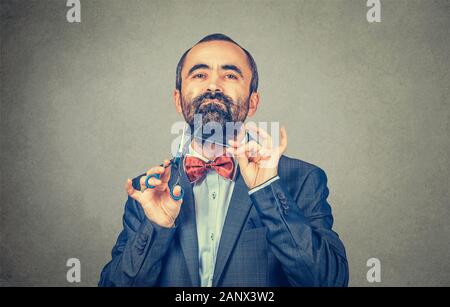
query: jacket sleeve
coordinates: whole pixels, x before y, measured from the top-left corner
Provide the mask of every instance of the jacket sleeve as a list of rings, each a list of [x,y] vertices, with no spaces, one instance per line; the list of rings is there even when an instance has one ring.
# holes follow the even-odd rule
[[[153,223],[146,217],[141,208],[139,203],[129,196],[125,206],[125,212],[123,218],[123,228],[112,251],[112,260],[102,269],[99,286],[109,287],[116,286],[122,287],[131,286],[154,286],[161,270],[161,259],[167,251],[177,227],[169,228],[165,228]]]
[[[258,190],[250,195],[264,225],[268,228],[267,239],[271,250],[280,262],[287,277],[292,286],[348,286],[348,266],[344,247],[337,234],[332,230],[333,220],[331,208],[327,201],[328,193],[326,173],[316,166],[309,173],[304,180],[296,196],[289,195],[281,179],[275,180],[270,184]]]

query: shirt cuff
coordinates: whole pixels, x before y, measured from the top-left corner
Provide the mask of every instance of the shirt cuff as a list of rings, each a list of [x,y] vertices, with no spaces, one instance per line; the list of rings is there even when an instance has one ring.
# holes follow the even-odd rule
[[[261,189],[262,189],[267,186],[279,179],[280,179],[279,176],[275,176],[264,183],[252,189],[248,192],[249,194],[250,195],[251,195]]]

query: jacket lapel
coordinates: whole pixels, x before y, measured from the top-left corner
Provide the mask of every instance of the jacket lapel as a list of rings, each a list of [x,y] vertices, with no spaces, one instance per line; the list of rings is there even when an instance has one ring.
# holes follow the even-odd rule
[[[238,171],[233,192],[228,209],[222,232],[217,255],[214,273],[212,286],[216,287],[223,272],[225,266],[235,245],[239,235],[246,220],[252,204],[251,200],[248,194],[248,189],[240,173]]]
[[[183,170],[183,161],[181,161],[179,166],[180,168],[180,173],[176,168],[172,167],[171,172],[171,177],[169,187],[173,187],[176,179],[180,176],[179,182],[184,192],[183,202],[181,206],[180,213],[175,222],[178,228],[178,237],[186,261],[187,267],[192,283],[194,287],[200,286],[198,251],[198,242],[196,225],[194,196],[192,186]]]

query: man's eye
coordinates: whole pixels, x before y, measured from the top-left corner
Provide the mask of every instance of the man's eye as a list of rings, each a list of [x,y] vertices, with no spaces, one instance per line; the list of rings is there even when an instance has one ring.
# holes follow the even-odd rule
[[[195,78],[203,78],[206,76],[203,74],[199,73],[197,74],[196,74],[192,77]]]
[[[238,79],[237,76],[236,76],[232,74],[229,74],[225,76],[230,79],[234,79],[237,80]]]

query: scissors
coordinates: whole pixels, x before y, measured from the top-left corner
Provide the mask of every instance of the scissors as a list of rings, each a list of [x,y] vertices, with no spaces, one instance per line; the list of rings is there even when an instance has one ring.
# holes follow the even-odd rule
[[[174,192],[174,187],[178,185],[180,181],[181,175],[180,161],[184,153],[185,143],[185,139],[186,125],[181,138],[181,139],[178,150],[176,154],[170,161],[167,165],[160,164],[161,167],[162,165],[165,169],[173,164],[177,171],[177,176],[175,181],[171,188],[169,188],[170,194],[173,200],[177,201],[183,198],[184,194],[184,190],[181,188],[179,196],[174,195],[173,190]],[[156,187],[149,184],[149,180],[152,178],[160,179],[160,174],[151,174],[146,177],[145,184],[147,188],[154,189],[152,188]]]
[[[230,147],[229,143],[228,145],[218,140],[210,139],[204,139],[198,131],[194,132],[191,136],[189,133],[186,133],[186,125],[185,125],[179,146],[176,154],[170,161],[167,165],[159,164],[165,168],[166,168],[172,165],[176,168],[177,172],[177,177],[174,183],[170,189],[170,194],[173,200],[177,201],[183,198],[184,194],[184,191],[181,187],[180,195],[178,196],[174,195],[173,191],[175,186],[179,184],[181,176],[181,170],[180,163],[182,158],[184,154],[185,147],[185,139],[187,135],[191,138],[199,139],[201,140],[225,147]],[[152,188],[156,187],[149,184],[149,180],[152,178],[160,179],[160,174],[151,174],[146,177],[145,184],[147,188],[154,189]],[[254,139],[246,130],[244,142],[247,142]]]

